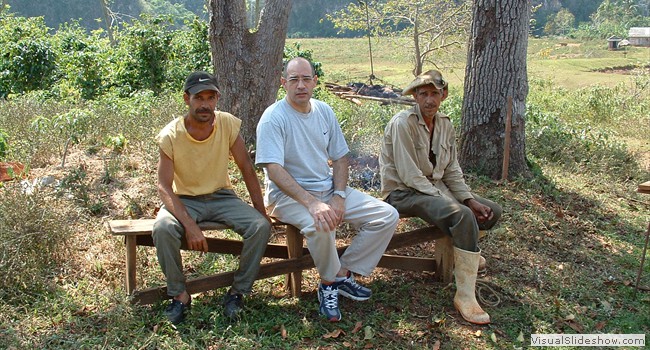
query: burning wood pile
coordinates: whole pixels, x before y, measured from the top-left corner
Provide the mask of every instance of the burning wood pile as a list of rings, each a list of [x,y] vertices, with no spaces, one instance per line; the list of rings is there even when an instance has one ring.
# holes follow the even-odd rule
[[[382,85],[367,85],[363,83],[350,83],[345,86],[332,83],[326,83],[325,85],[328,90],[341,98],[354,103],[358,105],[362,104],[361,100],[368,100],[380,102],[382,105],[387,104],[399,104],[414,105],[415,103],[414,99],[410,97],[401,96],[401,90],[395,89]]]

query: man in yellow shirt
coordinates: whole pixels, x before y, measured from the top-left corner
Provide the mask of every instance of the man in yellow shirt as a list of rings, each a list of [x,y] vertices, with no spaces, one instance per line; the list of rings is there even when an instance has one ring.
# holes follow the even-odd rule
[[[450,118],[439,111],[440,104],[448,95],[448,85],[438,70],[430,70],[420,75],[404,89],[403,95],[413,95],[417,104],[410,109],[401,111],[390,120],[385,130],[380,159],[380,169],[383,198],[402,214],[420,217],[427,222],[436,226],[451,236],[454,246],[454,272],[457,289],[453,304],[467,321],[478,324],[490,324],[489,316],[478,304],[475,297],[475,284],[479,263],[481,259],[478,244],[479,229],[490,229],[501,216],[502,209],[498,204],[472,193],[464,180],[462,171],[457,161],[455,133]]]
[[[167,293],[173,300],[164,312],[174,325],[182,322],[191,303],[191,297],[186,291],[180,251],[181,241],[185,240],[189,249],[208,252],[207,242],[197,223],[203,221],[219,222],[225,224],[242,236],[243,242],[239,268],[234,277],[233,285],[224,298],[224,315],[230,319],[237,319],[243,309],[243,294],[249,293],[259,271],[260,262],[270,236],[271,224],[264,207],[261,189],[243,139],[239,133],[241,120],[230,114],[215,110],[220,94],[215,77],[207,72],[194,72],[187,77],[184,89],[184,101],[189,108],[187,114],[172,121],[162,129],[156,138],[160,148],[160,160],[158,166],[158,189],[163,205],[158,214],[153,229],[153,238],[161,268],[167,279]],[[229,158],[231,154],[241,172],[254,207],[241,200],[234,192],[228,176]]]

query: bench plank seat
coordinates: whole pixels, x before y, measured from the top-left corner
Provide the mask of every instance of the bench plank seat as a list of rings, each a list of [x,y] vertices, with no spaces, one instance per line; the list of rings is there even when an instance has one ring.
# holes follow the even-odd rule
[[[395,234],[388,246],[387,251],[402,248],[429,241],[435,240],[434,258],[426,258],[384,254],[378,265],[379,267],[414,271],[434,271],[438,280],[450,282],[452,277],[453,249],[451,239],[438,228],[432,226]],[[285,274],[286,284],[290,294],[294,296],[301,296],[302,271],[315,267],[308,250],[303,244],[304,240],[298,229],[282,222],[274,221],[274,227],[285,227],[286,244],[269,243],[263,256],[282,260],[261,264],[257,280]],[[132,303],[150,304],[162,299],[170,298],[166,293],[166,287],[155,287],[142,290],[136,290],[136,246],[153,246],[152,230],[155,219],[143,219],[141,220],[112,220],[108,222],[108,230],[112,235],[124,236],[126,249],[126,274],[125,285],[127,293],[132,296]],[[186,284],[187,291],[192,294],[232,285],[235,271],[230,271],[188,280]],[[209,252],[237,255],[241,253],[242,241],[211,237],[207,237]],[[219,223],[203,222],[198,225],[203,230],[222,230],[229,227]],[[337,249],[339,256],[347,249],[347,245]],[[185,241],[180,248],[187,249]]]

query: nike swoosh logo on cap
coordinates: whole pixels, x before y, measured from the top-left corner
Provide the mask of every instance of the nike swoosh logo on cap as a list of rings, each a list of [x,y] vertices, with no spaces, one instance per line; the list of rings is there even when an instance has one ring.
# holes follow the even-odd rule
[[[198,81],[201,82],[209,81],[212,79],[206,78],[199,78]]]

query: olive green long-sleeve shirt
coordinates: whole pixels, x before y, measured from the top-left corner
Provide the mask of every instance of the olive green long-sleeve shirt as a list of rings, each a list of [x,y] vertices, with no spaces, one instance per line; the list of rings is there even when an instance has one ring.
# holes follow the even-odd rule
[[[419,107],[416,105],[410,109],[401,111],[390,120],[385,130],[380,158],[381,190],[382,196],[385,200],[392,191],[412,189],[434,196],[439,196],[443,194],[450,194],[461,203],[468,199],[473,198],[469,188],[465,182],[457,158],[455,133],[451,120],[445,114],[438,112],[435,116],[434,131],[430,143],[430,133],[420,112]],[[429,154],[431,150],[435,156],[435,165],[430,161]]]

